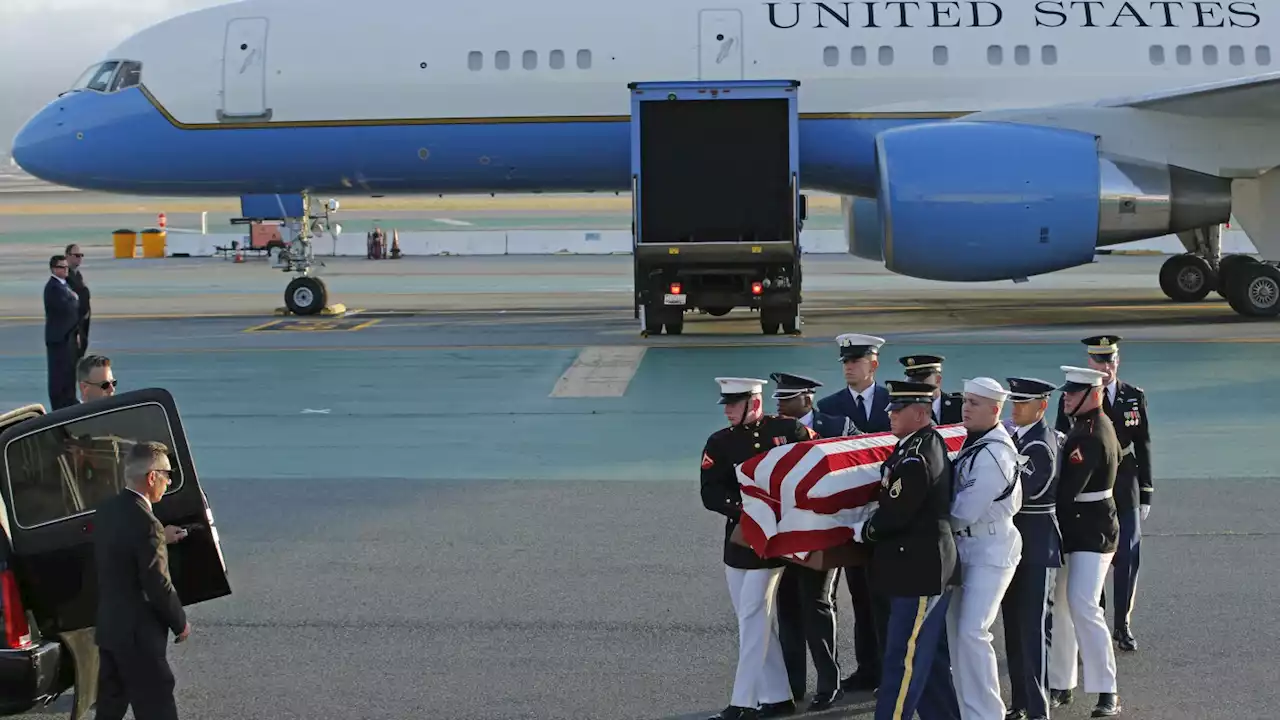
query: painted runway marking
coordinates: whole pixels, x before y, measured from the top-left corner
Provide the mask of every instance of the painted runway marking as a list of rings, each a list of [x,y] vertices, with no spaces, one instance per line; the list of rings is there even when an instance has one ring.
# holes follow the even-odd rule
[[[471,226],[474,224],[467,221],[458,220],[447,218],[432,218],[434,221],[439,223],[457,226]]]
[[[359,317],[353,318],[297,319],[276,320],[246,329],[244,332],[319,332],[342,331],[355,331],[365,329],[382,321],[378,319],[370,319]]]
[[[635,374],[647,349],[643,346],[614,346],[610,347],[588,347],[582,350],[573,363],[558,380],[549,397],[622,397]]]

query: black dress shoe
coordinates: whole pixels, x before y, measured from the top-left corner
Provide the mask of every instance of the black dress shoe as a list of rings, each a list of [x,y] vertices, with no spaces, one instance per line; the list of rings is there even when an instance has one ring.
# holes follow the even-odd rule
[[[1098,702],[1091,714],[1091,718],[1098,718],[1118,716],[1121,712],[1121,708],[1117,695],[1113,693],[1100,693]]]
[[[1027,714],[1026,710],[1020,709],[1011,709],[1005,714],[1004,720],[1027,720]]]
[[[716,715],[712,716],[707,720],[757,720],[760,716],[758,711],[754,708],[747,708],[730,705]]]
[[[1065,690],[1059,690],[1051,689],[1049,694],[1051,707],[1058,707],[1068,705],[1073,701],[1073,691],[1069,689]]]
[[[868,673],[855,672],[843,680],[840,687],[847,692],[864,692],[874,690],[878,685],[878,678],[872,676]]]
[[[1133,652],[1137,650],[1136,640],[1130,630],[1126,627],[1121,627],[1116,629],[1113,637],[1117,643],[1120,650],[1129,652]]]
[[[831,707],[844,696],[844,692],[841,688],[834,691],[826,693],[816,693],[812,701],[808,707],[808,711],[819,711],[827,709]]]
[[[791,715],[795,713],[797,709],[795,702],[791,700],[775,703],[766,703],[762,705],[758,714],[758,718],[770,718]]]

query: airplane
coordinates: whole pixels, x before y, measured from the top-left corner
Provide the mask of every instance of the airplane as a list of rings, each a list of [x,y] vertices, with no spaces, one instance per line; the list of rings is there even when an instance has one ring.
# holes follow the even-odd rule
[[[130,36],[31,119],[14,139],[12,155],[25,171],[49,182],[89,190],[145,195],[218,196],[301,192],[338,194],[626,192],[630,191],[629,83],[635,81],[799,79],[801,178],[804,188],[842,195],[849,250],[900,275],[954,282],[1014,280],[1091,263],[1100,247],[1176,233],[1188,251],[1165,262],[1159,284],[1174,301],[1199,301],[1215,290],[1242,316],[1280,316],[1280,71],[1272,70],[1273,5],[1245,0],[889,0],[689,3],[679,0],[492,0],[482,5],[404,0],[245,0],[175,16]],[[1228,222],[1239,223],[1261,255],[1220,255],[1220,230]]]

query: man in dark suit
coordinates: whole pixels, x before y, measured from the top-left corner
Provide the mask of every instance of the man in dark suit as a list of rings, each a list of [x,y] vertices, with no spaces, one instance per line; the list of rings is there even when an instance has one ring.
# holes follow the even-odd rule
[[[1116,335],[1098,335],[1081,340],[1087,347],[1089,368],[1103,373],[1103,410],[1113,424],[1121,448],[1122,458],[1116,481],[1114,498],[1120,526],[1120,541],[1113,560],[1114,627],[1113,639],[1121,650],[1132,652],[1138,648],[1130,624],[1135,599],[1140,556],[1141,526],[1149,516],[1154,491],[1150,447],[1149,418],[1145,393],[1140,387],[1118,380],[1119,353],[1118,345],[1122,338]],[[1071,425],[1060,399],[1056,429],[1066,434]],[[1105,609],[1105,590],[1101,601]]]
[[[817,675],[816,692],[808,709],[815,711],[829,708],[843,696],[835,645],[837,628],[835,612],[835,598],[840,569],[821,571],[789,563],[784,570],[778,591],[779,638],[793,696],[798,700],[804,697],[807,684],[806,645],[813,660]],[[822,383],[807,377],[785,373],[772,373],[770,377],[777,386],[772,396],[777,402],[778,414],[784,417],[795,418],[825,439],[856,434],[851,419],[817,412],[813,409],[813,394]]]
[[[883,672],[876,698],[875,720],[899,720],[918,716],[930,720],[959,720],[961,716],[953,680],[945,621],[951,598],[962,577],[950,518],[952,499],[952,466],[944,439],[933,427],[930,411],[932,388],[926,384],[889,381],[892,433],[900,439],[883,465],[877,508],[866,522],[854,524],[855,540],[870,545],[870,579],[876,595],[888,598],[889,609],[884,642]]]
[[[888,413],[889,395],[887,390],[875,382],[879,350],[885,341],[879,337],[849,333],[837,337],[846,388],[820,399],[816,406],[819,412],[851,418],[858,434],[886,432],[890,429]],[[886,627],[888,607],[884,598],[873,598],[867,582],[868,567],[845,567],[844,573],[854,611],[854,641],[857,670],[842,681],[843,690],[854,692],[874,690],[880,681],[883,647],[880,632]]]
[[[80,247],[75,244],[69,244],[65,250],[68,268],[67,285],[77,294],[79,301],[79,327],[77,331],[77,359],[84,357],[87,351],[91,310],[90,303],[90,292],[80,270],[84,255]]]
[[[963,393],[943,393],[941,389],[942,383],[942,367],[945,357],[937,355],[915,355],[900,358],[900,363],[904,364],[904,377],[909,381],[932,385],[935,389],[931,406],[933,421],[938,425],[962,424],[962,412],[964,400]]]
[[[52,411],[76,404],[76,367],[77,356],[76,335],[80,321],[77,296],[67,283],[68,265],[66,256],[56,255],[50,258],[51,276],[44,287],[45,332],[49,397]]]
[[[172,469],[166,445],[154,442],[141,442],[131,449],[125,466],[127,488],[96,510],[94,541],[98,588],[96,638],[100,657],[97,715],[98,720],[121,720],[131,705],[136,720],[176,720],[178,716],[174,694],[175,680],[166,657],[168,633],[173,632],[176,642],[186,641],[191,629],[169,574],[166,542],[185,538],[185,530],[167,531],[152,513],[152,504],[161,500],[170,483]]]

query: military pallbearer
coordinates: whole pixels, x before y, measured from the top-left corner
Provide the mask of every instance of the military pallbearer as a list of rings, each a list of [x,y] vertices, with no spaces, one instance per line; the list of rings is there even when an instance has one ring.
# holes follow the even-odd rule
[[[941,425],[958,424],[962,422],[963,393],[943,393],[942,388],[942,365],[945,358],[937,355],[915,355],[900,358],[900,363],[904,365],[904,375],[907,381],[930,384],[935,388],[931,405],[934,423]]]

